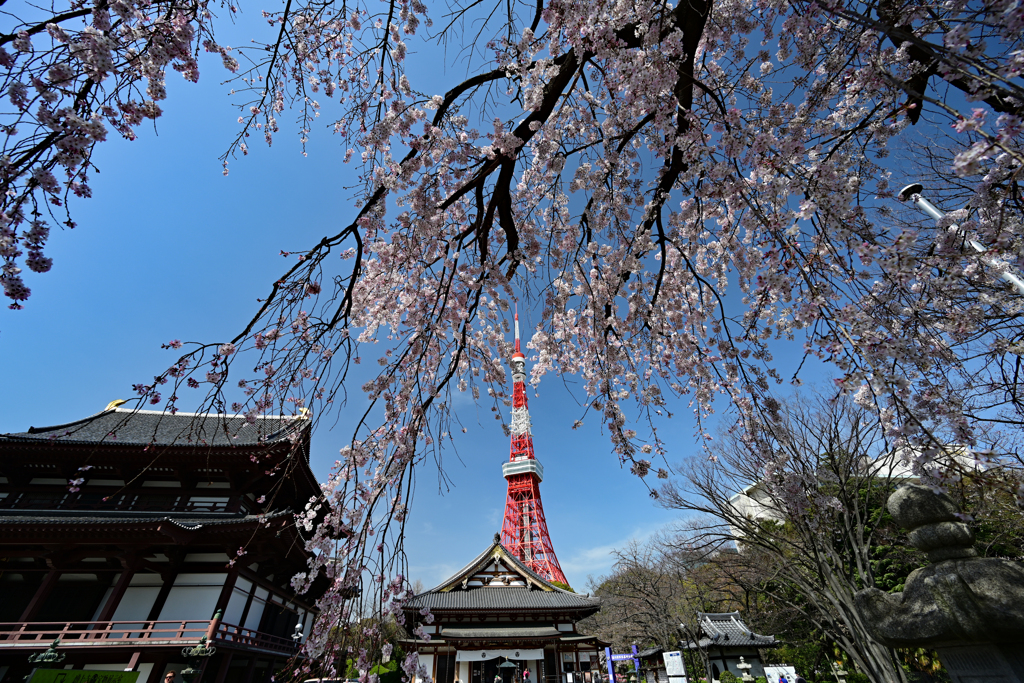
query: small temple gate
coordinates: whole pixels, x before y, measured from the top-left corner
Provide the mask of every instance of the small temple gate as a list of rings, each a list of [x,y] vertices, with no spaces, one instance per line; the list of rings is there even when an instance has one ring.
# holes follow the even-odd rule
[[[297,651],[315,616],[313,603],[326,587],[325,581],[301,597],[290,586],[291,576],[307,568],[308,555],[293,516],[321,491],[309,467],[309,421],[300,416],[262,416],[250,421],[241,416],[127,410],[113,403],[100,413],[71,423],[0,436],[0,683],[19,683],[32,667],[28,659],[46,650],[56,638],[62,669],[139,672],[138,683],[160,683],[166,672],[196,665],[201,683],[266,683]],[[183,647],[197,647],[204,635],[215,654],[190,663],[182,654]]]
[[[466,566],[435,588],[413,597],[404,607],[407,628],[412,630],[418,623],[429,638],[403,641],[404,649],[418,651],[421,664],[435,683],[493,683],[495,675],[500,675],[503,683],[528,680],[522,673],[529,670],[529,683],[592,683],[591,675],[600,671],[599,652],[609,644],[591,636],[581,635],[576,630],[576,623],[599,610],[601,598],[577,594],[557,587],[530,569],[502,545],[500,535],[496,533],[493,543]],[[422,610],[428,610],[433,620],[428,624]],[[507,662],[515,666],[501,666]]]

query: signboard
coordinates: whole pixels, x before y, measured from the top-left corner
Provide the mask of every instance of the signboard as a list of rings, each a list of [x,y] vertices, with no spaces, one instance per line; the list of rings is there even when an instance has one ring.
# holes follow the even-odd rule
[[[36,669],[28,683],[136,683],[139,676],[139,671],[72,670],[60,669]]]
[[[680,651],[663,652],[663,659],[665,664],[666,672],[671,682],[673,678],[682,678],[686,675],[684,662]]]

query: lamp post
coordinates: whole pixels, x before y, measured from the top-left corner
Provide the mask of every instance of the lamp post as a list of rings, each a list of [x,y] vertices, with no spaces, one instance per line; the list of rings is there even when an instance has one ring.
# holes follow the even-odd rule
[[[58,664],[64,661],[66,654],[62,653],[58,654],[56,650],[61,641],[58,637],[52,642],[50,646],[45,652],[31,655],[29,655],[28,660],[31,664],[37,665],[36,668],[49,668],[51,665]]]
[[[181,651],[183,657],[187,659],[192,659],[194,663],[198,663],[199,658],[206,658],[211,656],[216,653],[217,649],[215,646],[208,646],[206,636],[202,636],[198,645],[192,647],[184,646]],[[187,683],[193,683],[193,679],[201,672],[202,666],[198,669],[194,668],[191,664],[179,673]]]
[[[294,631],[291,637],[297,650],[301,643],[301,642],[304,637],[303,634],[304,624],[298,622],[295,627]]]
[[[904,187],[900,192],[900,199],[905,201],[909,199],[913,201],[916,207],[929,216],[937,220],[942,219],[945,215],[929,201],[921,195],[923,185],[916,183]],[[991,268],[996,268],[997,264],[992,258],[984,256],[987,250],[982,244],[966,236],[958,225],[954,224],[949,226],[965,238],[966,242],[973,248],[976,253],[982,254],[981,259],[984,264]],[[1003,270],[997,277],[1013,286],[1017,293],[1024,295],[1024,282],[1008,270]]]

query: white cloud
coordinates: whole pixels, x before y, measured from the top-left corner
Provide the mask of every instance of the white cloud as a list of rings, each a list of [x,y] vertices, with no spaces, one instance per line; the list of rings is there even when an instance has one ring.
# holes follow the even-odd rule
[[[559,557],[559,562],[571,586],[577,591],[586,590],[586,581],[589,576],[597,577],[609,573],[616,560],[614,551],[625,547],[631,541],[643,542],[656,533],[660,529],[645,529],[637,528],[628,536],[597,546],[579,549],[574,552],[567,558]]]
[[[445,563],[434,563],[436,564],[418,566],[410,565],[409,571],[411,579],[414,583],[417,579],[422,582],[424,590],[429,590],[437,586],[443,581],[449,578],[464,566]]]
[[[490,525],[500,527],[503,522],[503,514],[504,512],[502,508],[492,508],[488,514],[487,520]]]

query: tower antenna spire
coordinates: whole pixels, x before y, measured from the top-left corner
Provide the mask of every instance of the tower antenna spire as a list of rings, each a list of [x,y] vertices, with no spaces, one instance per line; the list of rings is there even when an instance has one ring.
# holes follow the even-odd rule
[[[508,489],[501,538],[502,545],[532,570],[549,581],[567,582],[553,550],[544,515],[539,488],[544,469],[534,455],[531,424],[525,388],[525,356],[521,351],[517,305],[515,315],[515,350],[511,358],[513,397],[511,421],[511,441],[509,461],[503,465],[503,474],[508,483]]]
[[[514,323],[515,333],[515,352],[520,354],[520,335],[518,313],[518,306],[516,302],[515,307]]]

